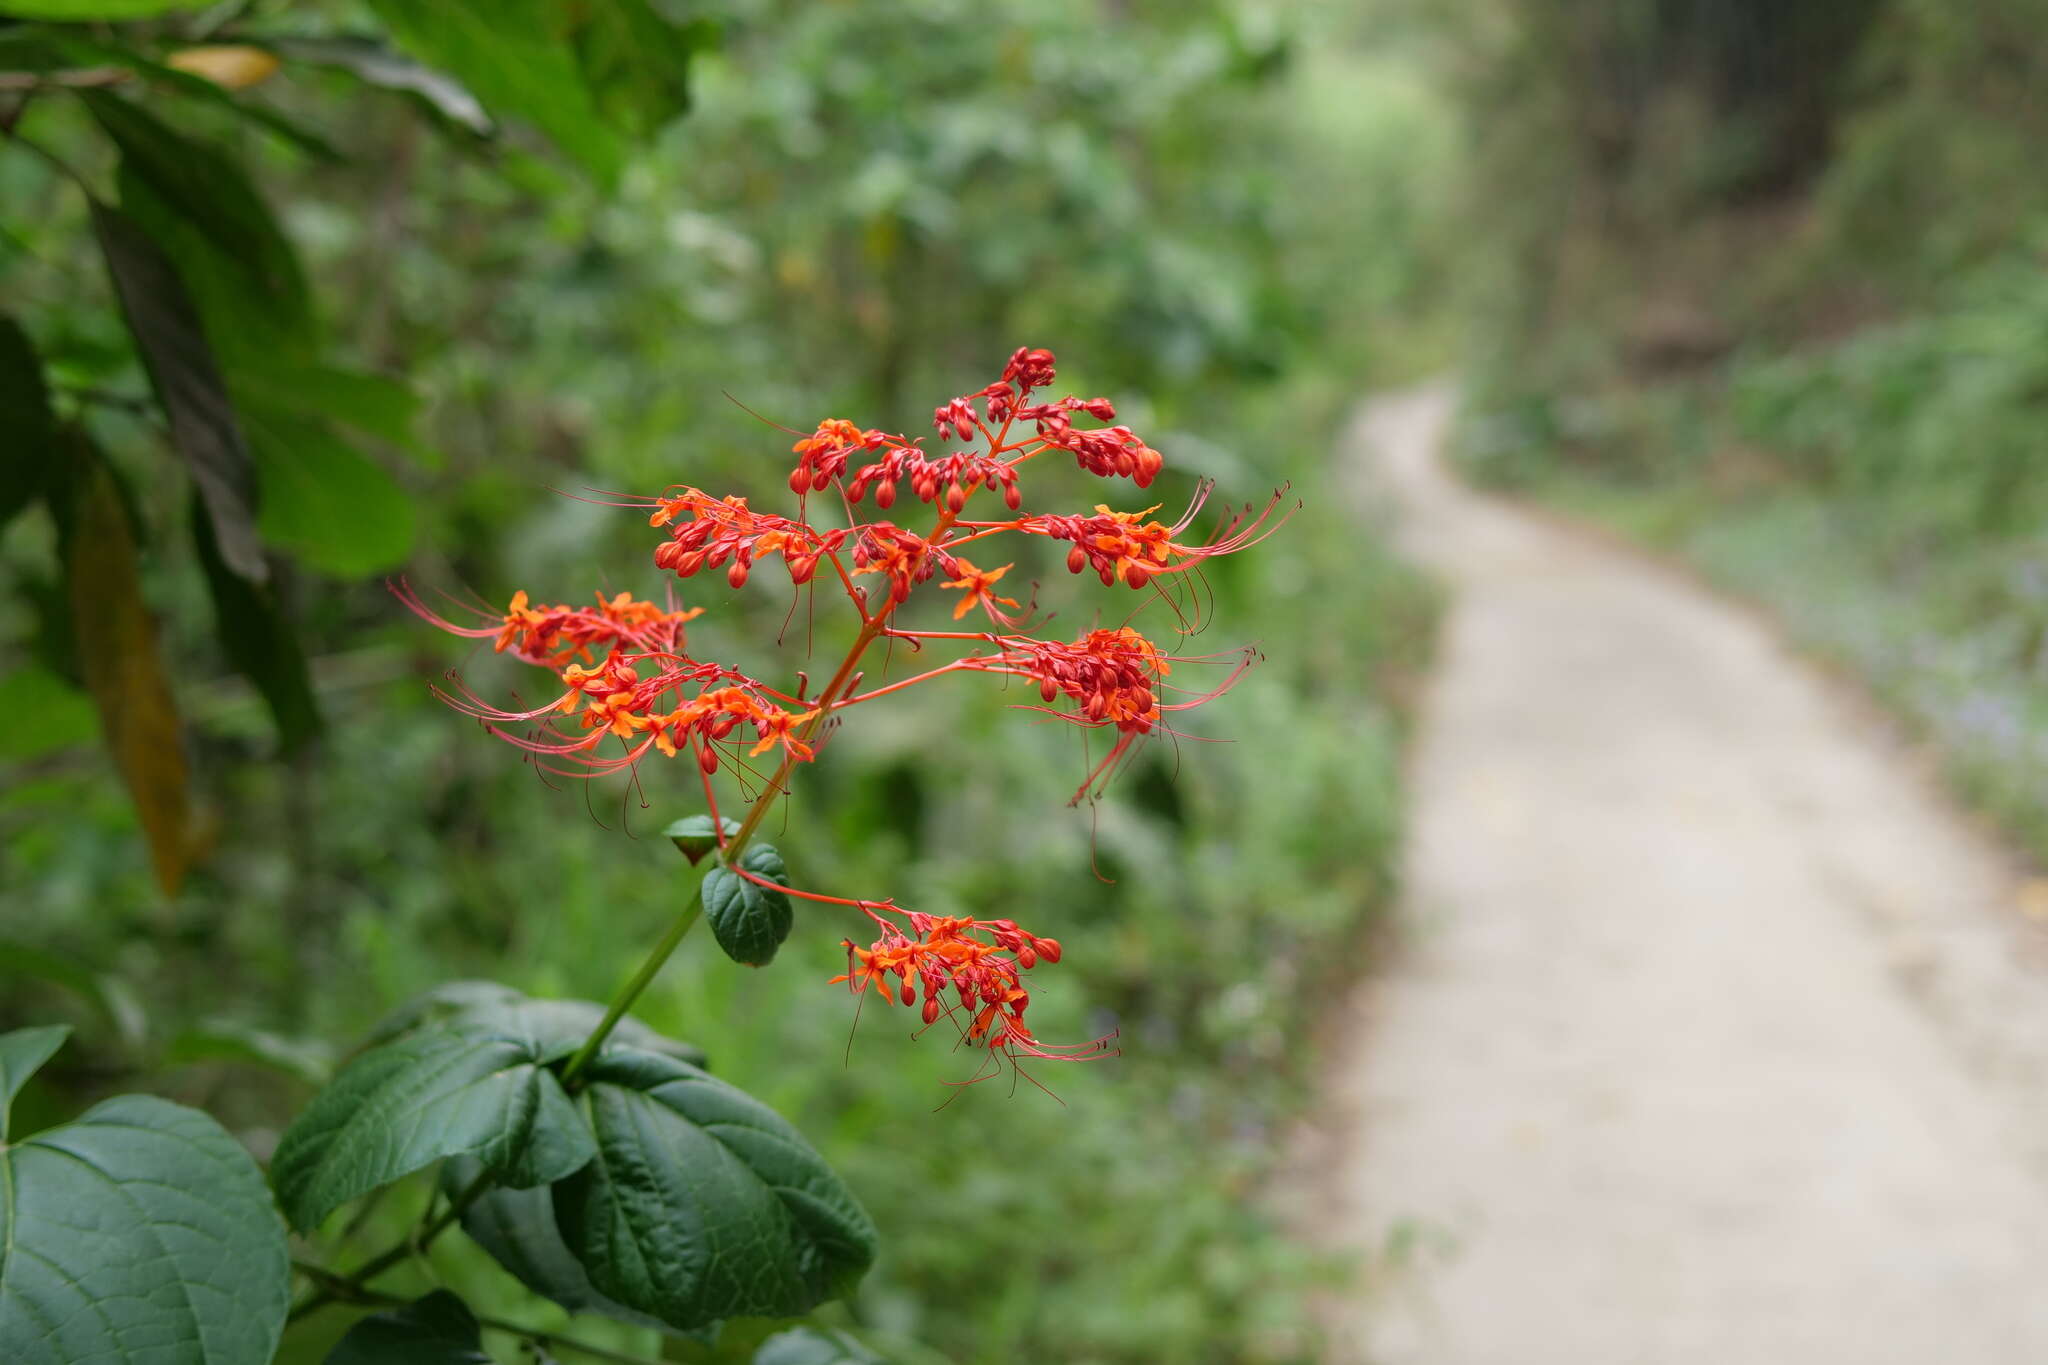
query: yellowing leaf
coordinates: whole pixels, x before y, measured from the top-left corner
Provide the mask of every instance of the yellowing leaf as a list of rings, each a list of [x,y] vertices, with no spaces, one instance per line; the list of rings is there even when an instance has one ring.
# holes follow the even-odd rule
[[[135,539],[124,500],[110,470],[81,436],[74,436],[78,449],[73,469],[63,554],[69,604],[83,678],[98,710],[104,740],[128,788],[149,845],[158,882],[167,895],[176,892],[188,867],[191,838],[188,774],[180,722],[158,650],[156,626],[142,597]]]
[[[244,45],[215,45],[183,49],[168,56],[164,64],[172,68],[205,78],[227,89],[238,90],[255,86],[270,78],[280,67],[278,57],[263,49]]]

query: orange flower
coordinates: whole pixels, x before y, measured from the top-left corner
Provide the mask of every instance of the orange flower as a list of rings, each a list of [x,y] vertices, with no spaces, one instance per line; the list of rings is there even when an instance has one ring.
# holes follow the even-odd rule
[[[958,577],[942,583],[942,589],[963,589],[964,596],[955,606],[952,619],[961,620],[978,605],[984,607],[992,617],[1007,624],[1009,620],[997,608],[998,604],[1015,609],[1021,605],[1014,599],[994,596],[993,587],[1014,565],[1005,564],[991,571],[981,571],[963,558],[956,557],[953,564]]]

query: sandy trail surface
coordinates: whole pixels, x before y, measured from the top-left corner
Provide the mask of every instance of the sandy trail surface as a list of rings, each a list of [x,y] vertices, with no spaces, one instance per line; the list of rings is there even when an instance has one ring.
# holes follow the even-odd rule
[[[1403,541],[1446,577],[1455,594],[1417,736],[1402,922],[1390,961],[1347,1007],[1328,1112],[1319,1127],[1320,1223],[1366,1254],[1365,1284],[1340,1307],[1337,1360],[1394,1365],[2023,1365],[2048,1361],[2048,931],[2021,911],[2029,896],[2018,868],[1945,804],[1895,735],[1794,657],[1760,620],[1643,559],[1463,487],[1440,464],[1449,395],[1433,389],[1369,404],[1350,433],[1349,466],[1359,498],[1391,502]]]

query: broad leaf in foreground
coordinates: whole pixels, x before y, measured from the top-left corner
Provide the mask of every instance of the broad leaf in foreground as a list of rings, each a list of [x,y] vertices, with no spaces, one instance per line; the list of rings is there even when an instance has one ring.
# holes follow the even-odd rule
[[[480,1325],[460,1297],[441,1289],[403,1307],[376,1314],[355,1323],[326,1358],[325,1365],[494,1365],[492,1358],[481,1349]]]
[[[693,1329],[730,1316],[794,1316],[849,1290],[872,1263],[878,1247],[873,1223],[853,1195],[795,1129],[761,1102],[683,1062],[656,1054],[616,1048],[592,1064],[581,1106],[599,1148],[596,1160],[554,1187],[555,1218],[564,1243],[599,1294],[679,1328]]]
[[[666,1328],[661,1319],[629,1309],[598,1292],[563,1240],[556,1223],[551,1192],[542,1188],[520,1190],[492,1188],[473,1200],[460,1215],[463,1231],[527,1288],[573,1313],[595,1313],[635,1325]],[[483,1168],[471,1158],[452,1160],[443,1169],[442,1190],[452,1201],[469,1189]]]
[[[123,1096],[99,1104],[75,1121],[0,1147],[0,1357],[9,1365],[267,1365],[276,1347],[288,1307],[289,1275],[284,1232],[254,1161],[235,1139],[204,1113],[153,1097]],[[54,1050],[50,1030],[25,1030],[0,1037],[0,1087],[10,1099],[22,1079]]]
[[[518,1188],[548,1183],[587,1165],[596,1149],[555,1075],[544,1064],[554,1059],[532,1039],[480,1025],[416,1031],[365,1052],[346,1066],[283,1135],[270,1169],[280,1203],[294,1228],[308,1231],[343,1204],[447,1157],[474,1155],[502,1183]]]

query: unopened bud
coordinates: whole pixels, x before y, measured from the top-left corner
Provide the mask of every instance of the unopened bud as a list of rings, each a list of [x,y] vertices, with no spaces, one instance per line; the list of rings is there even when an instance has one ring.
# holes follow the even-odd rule
[[[1080,546],[1076,545],[1069,552],[1067,558],[1067,566],[1069,571],[1073,573],[1080,573],[1087,566],[1087,556],[1085,552]]]

